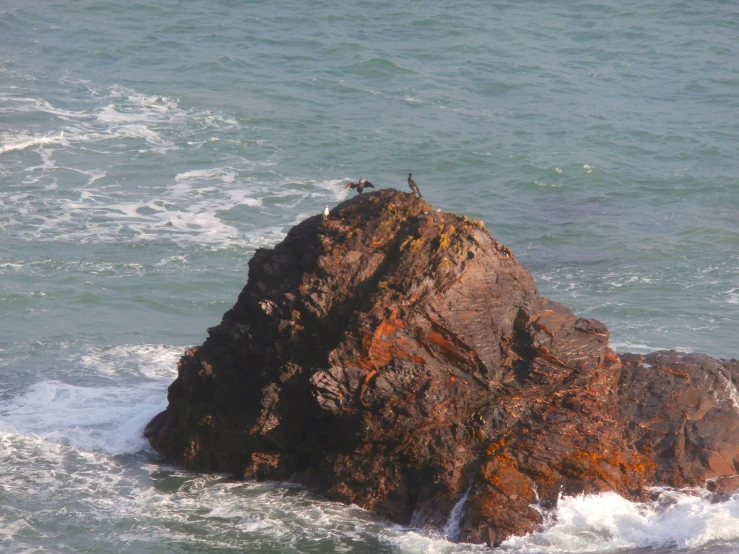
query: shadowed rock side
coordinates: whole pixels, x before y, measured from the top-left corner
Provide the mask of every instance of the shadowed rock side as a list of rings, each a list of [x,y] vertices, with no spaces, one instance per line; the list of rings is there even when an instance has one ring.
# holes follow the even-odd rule
[[[530,273],[516,261],[510,250],[493,239],[479,221],[434,211],[422,198],[388,189],[351,198],[333,209],[327,221],[316,215],[297,225],[275,249],[259,249],[249,264],[249,281],[233,307],[200,347],[188,349],[179,364],[178,377],[168,390],[169,407],[150,422],[145,433],[156,450],[192,470],[228,472],[255,479],[296,480],[334,500],[357,504],[400,522],[445,530],[453,507],[466,495],[456,540],[496,545],[509,536],[539,529],[542,510],[554,505],[559,495],[612,490],[632,499],[642,498],[647,485],[693,486],[707,483],[723,495],[739,487],[739,428],[738,363],[665,351],[648,356],[616,355],[608,346],[608,329],[596,320],[578,318],[566,308],[539,295]]]

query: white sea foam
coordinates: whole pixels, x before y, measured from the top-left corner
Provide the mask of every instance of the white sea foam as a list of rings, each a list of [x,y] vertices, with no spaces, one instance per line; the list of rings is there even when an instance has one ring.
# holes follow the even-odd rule
[[[178,182],[195,179],[196,180],[202,181],[214,179],[227,183],[232,183],[239,177],[235,170],[220,168],[210,168],[212,169],[193,170],[175,175],[175,180]]]
[[[134,453],[148,446],[142,436],[143,428],[154,415],[166,407],[166,389],[176,375],[175,362],[183,348],[160,345],[130,345],[93,350],[81,359],[82,365],[95,370],[102,375],[117,378],[115,384],[108,386],[79,386],[56,380],[37,382],[20,394],[0,404],[0,432],[35,436],[48,441],[66,444],[85,451],[99,450],[113,454]]]
[[[64,128],[63,132],[40,136],[24,135],[0,135],[0,154],[41,145],[58,144],[68,145],[73,143],[102,141],[119,138],[141,139],[148,145],[145,151],[164,152],[178,147],[162,136],[158,130],[169,131],[189,121],[199,122],[206,127],[221,128],[238,124],[232,119],[205,112],[188,111],[181,108],[176,100],[164,97],[143,95],[125,87],[116,86],[108,91],[91,91],[95,100],[107,103],[103,106],[93,106],[86,110],[74,111],[58,109],[46,100],[18,97],[0,97],[0,113],[35,112],[54,116],[56,123],[63,122]]]
[[[320,203],[337,202],[348,195],[341,185],[346,180],[310,181],[285,180],[284,184],[262,184],[241,180],[237,170],[226,166],[187,171],[177,175],[173,182],[147,199],[129,200],[128,192],[115,186],[102,184],[104,173],[99,170],[72,170],[90,176],[85,187],[70,189],[55,196],[41,196],[0,191],[0,228],[17,224],[17,213],[28,216],[19,234],[37,240],[55,240],[62,236],[67,240],[76,240],[82,242],[170,240],[182,243],[189,242],[223,247],[273,244],[283,237],[290,226],[313,214],[306,211],[294,211],[306,198],[317,199]],[[281,211],[290,218],[257,231],[250,229],[249,221],[223,217],[239,206],[260,209],[264,197],[285,198]]]
[[[31,112],[39,112],[57,116],[60,119],[64,120],[83,119],[92,117],[89,113],[83,111],[77,112],[56,108],[46,100],[34,98],[20,97],[0,96],[0,102],[7,103],[9,107],[0,107],[0,113]]]
[[[490,549],[482,545],[462,544],[458,544],[449,542],[445,539],[420,533],[413,531],[403,531],[397,528],[389,527],[378,534],[381,541],[387,544],[405,554],[441,554],[464,553],[490,553]]]
[[[156,382],[125,386],[97,387],[76,386],[58,381],[42,381],[31,386],[22,394],[0,405],[0,431],[34,435],[49,441],[67,444],[79,449],[89,451],[100,450],[113,454],[133,453],[147,447],[142,435],[143,428],[154,415],[166,407],[166,390],[169,380],[159,380]]]
[[[273,164],[272,160],[252,161],[233,157],[234,166],[215,164],[211,167],[197,167],[176,173],[172,182],[154,183],[132,188],[108,168],[75,167],[68,160],[77,159],[76,153],[90,150],[127,163],[142,152],[165,152],[178,147],[175,138],[192,131],[220,130],[239,124],[234,118],[221,114],[182,108],[176,99],[141,94],[126,87],[115,86],[107,90],[92,90],[87,109],[76,111],[59,109],[46,101],[29,98],[0,98],[0,109],[12,112],[25,111],[42,113],[63,120],[63,132],[38,135],[18,133],[0,137],[0,155],[30,148],[41,158],[40,163],[23,167],[23,195],[12,189],[0,190],[0,228],[28,240],[68,240],[81,242],[164,241],[201,244],[216,248],[251,247],[273,244],[283,237],[288,227],[297,222],[296,212],[302,217],[314,214],[304,207],[315,199],[320,206],[345,199],[348,193],[341,186],[346,179],[320,181],[279,177],[258,181],[250,176],[252,168]],[[264,198],[269,198],[272,206],[279,204],[279,210],[263,210],[273,223],[266,226],[255,218],[244,219],[238,211],[242,206],[262,211]],[[76,180],[70,172],[85,176],[84,181]],[[221,137],[203,138],[204,143]],[[258,145],[264,140],[251,140]]]
[[[92,348],[90,353],[81,358],[81,362],[84,366],[107,376],[141,376],[153,379],[173,379],[176,375],[176,363],[184,351],[184,347],[150,344],[143,345],[131,345],[115,346],[104,349]]]
[[[544,531],[523,537],[510,538],[501,545],[501,551],[526,553],[551,552],[565,553],[614,551],[620,549],[667,547],[694,548],[714,541],[739,539],[739,494],[722,503],[711,503],[708,498],[674,491],[664,491],[656,502],[642,503],[632,503],[613,493],[562,498],[559,503],[553,525]]]
[[[112,123],[127,124],[139,122],[144,122],[163,121],[163,112],[160,111],[154,112],[148,110],[136,111],[125,113],[117,111],[115,105],[112,104],[100,109],[96,113],[97,120],[107,123]]]
[[[402,553],[422,553],[485,552],[485,547],[454,544],[393,525],[361,509],[321,500],[299,487],[269,483],[242,483],[229,481],[218,475],[203,476],[151,465],[142,467],[149,474],[128,470],[115,459],[98,452],[76,454],[65,446],[16,435],[0,435],[0,460],[9,464],[1,482],[8,494],[36,503],[44,503],[44,512],[34,515],[35,521],[56,520],[65,515],[68,505],[83,506],[86,517],[94,518],[97,524],[88,534],[95,537],[98,528],[106,544],[110,543],[109,528],[121,522],[135,522],[136,533],[119,535],[114,540],[126,543],[129,551],[136,551],[136,543],[149,542],[190,545],[199,551],[222,548],[226,550],[255,551],[277,548],[284,551],[304,551],[299,545],[314,544],[322,551],[351,552],[354,545],[376,541]],[[20,528],[23,512],[15,520]]]
[[[733,288],[727,292],[727,302],[731,304],[739,304],[739,288]]]
[[[343,184],[349,180],[345,177],[342,179],[335,179],[323,181],[298,181],[299,183],[316,187],[320,190],[312,193],[311,196],[315,198],[325,198],[327,192],[328,193],[330,200],[336,203],[342,201],[348,197],[349,191],[344,189]]]
[[[25,267],[25,262],[0,262],[0,274],[6,273],[10,270],[14,270],[16,271],[21,269]]]
[[[10,136],[6,134],[0,135],[0,155],[6,152],[23,150],[37,146],[61,143],[64,138],[63,132],[45,136],[34,136],[24,135]]]
[[[183,265],[189,263],[186,257],[177,255],[178,256],[173,256],[165,257],[161,261],[154,265],[161,266],[165,266],[171,264],[181,264]]]
[[[647,353],[651,352],[655,350],[659,350],[659,348],[654,348],[646,344],[627,341],[611,340],[610,345],[613,350],[620,352]]]
[[[177,148],[174,144],[162,138],[161,135],[144,125],[136,124],[130,124],[128,125],[123,125],[111,130],[111,136],[118,138],[124,138],[143,139],[148,143],[155,146],[151,151],[162,153]],[[148,149],[140,149],[140,152],[146,152]]]

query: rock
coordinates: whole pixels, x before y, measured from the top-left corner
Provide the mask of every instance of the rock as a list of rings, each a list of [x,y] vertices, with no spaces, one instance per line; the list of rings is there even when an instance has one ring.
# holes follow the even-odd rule
[[[654,461],[655,482],[675,487],[704,486],[706,481],[739,474],[739,396],[736,389],[739,384],[739,362],[714,359],[706,355],[667,351],[641,356],[625,354],[621,356],[623,366],[619,385],[626,437]],[[735,481],[735,490],[739,490],[739,481]]]
[[[169,387],[169,407],[150,422],[144,434],[163,456],[192,470],[227,472],[249,479],[297,480],[329,498],[371,509],[397,522],[444,530],[455,505],[464,497],[456,540],[497,545],[509,536],[538,530],[542,523],[541,509],[554,506],[560,495],[613,491],[631,499],[646,498],[646,486],[661,484],[677,487],[716,483],[723,495],[739,487],[729,476],[739,473],[739,364],[703,356],[663,352],[646,356],[616,355],[608,345],[608,328],[597,320],[578,318],[566,307],[540,296],[530,273],[518,263],[510,250],[493,239],[479,221],[435,211],[421,198],[387,189],[354,197],[334,208],[326,221],[318,214],[294,227],[275,249],[259,249],[249,263],[249,280],[235,304],[201,346],[187,351],[179,363],[177,380]]]
[[[734,493],[739,490],[739,475],[731,475],[733,476],[722,477],[718,477],[708,480],[706,486],[707,490],[714,494],[713,500],[718,501],[728,500]]]

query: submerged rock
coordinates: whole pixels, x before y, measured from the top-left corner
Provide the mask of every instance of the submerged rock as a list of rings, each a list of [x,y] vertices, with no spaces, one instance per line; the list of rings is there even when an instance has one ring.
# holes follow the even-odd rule
[[[454,534],[450,539],[496,545],[509,536],[538,530],[542,511],[555,505],[559,495],[614,491],[630,499],[642,499],[649,485],[702,486],[709,480],[724,495],[739,487],[739,423],[739,363],[667,351],[644,356],[614,353],[608,345],[608,328],[597,320],[579,318],[564,306],[540,296],[530,273],[476,220],[434,211],[422,198],[388,189],[353,197],[333,209],[325,220],[319,214],[297,225],[275,249],[259,249],[249,263],[249,278],[236,303],[201,346],[188,350],[179,363],[178,378],[169,388],[167,409],[152,420],[144,432],[157,452],[191,470],[229,472],[250,479],[295,480],[334,500],[357,504],[403,524],[413,523]]]

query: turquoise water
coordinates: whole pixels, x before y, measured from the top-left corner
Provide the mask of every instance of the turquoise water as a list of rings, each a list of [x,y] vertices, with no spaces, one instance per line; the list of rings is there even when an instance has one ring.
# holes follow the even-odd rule
[[[120,3],[83,1],[0,3],[0,549],[4,552],[429,552],[467,552],[473,549],[423,532],[396,527],[357,509],[317,501],[303,490],[282,485],[229,483],[225,478],[188,474],[162,465],[139,435],[147,420],[166,405],[166,391],[183,348],[203,342],[206,330],[232,305],[246,279],[248,259],[257,247],[274,245],[298,221],[348,197],[342,184],[366,176],[377,186],[405,188],[409,170],[434,207],[477,217],[532,270],[543,293],[609,325],[616,350],[639,352],[670,348],[736,358],[739,349],[739,6],[729,2],[669,2],[646,6],[636,2],[498,2],[352,3],[306,2]],[[670,508],[625,504],[606,496],[563,505],[556,524],[542,534],[505,545],[513,552],[634,551],[651,545],[659,551],[734,552],[739,548],[739,499],[716,505],[680,494]]]

